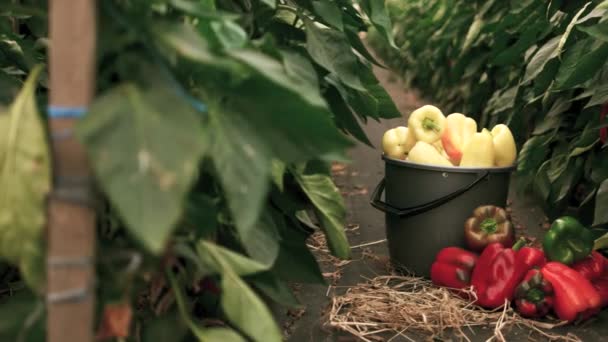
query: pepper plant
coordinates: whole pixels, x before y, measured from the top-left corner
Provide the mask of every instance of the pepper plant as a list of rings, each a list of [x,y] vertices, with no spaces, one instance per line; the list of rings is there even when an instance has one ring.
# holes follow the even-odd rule
[[[394,23],[393,35],[399,50],[391,49],[373,30],[370,34],[372,43],[389,65],[399,70],[407,84],[420,89],[424,97],[431,99],[448,112],[460,112],[478,119],[481,127],[488,127],[500,122],[508,124],[519,142],[518,178],[522,189],[536,197],[551,220],[570,210],[588,226],[605,227],[608,223],[608,155],[605,114],[608,110],[608,1],[534,1],[475,1],[453,0],[409,1],[389,0],[387,6]]]
[[[134,341],[236,340],[277,341],[283,339],[267,304],[272,301],[291,306],[298,305],[289,282],[321,283],[325,281],[305,239],[316,230],[323,230],[332,254],[347,259],[351,251],[344,231],[346,207],[330,176],[331,162],[348,160],[345,152],[356,140],[372,145],[361,128],[365,120],[398,117],[399,112],[370,69],[375,61],[358,36],[372,26],[393,46],[390,23],[383,1],[319,0],[108,0],[99,2],[97,97],[75,133],[88,150],[102,199],[98,243],[98,315],[101,337],[121,337],[129,330]],[[35,66],[46,62],[46,1],[26,0],[3,5],[0,20],[0,83],[0,101],[8,107]],[[44,307],[38,296],[42,284],[27,281],[34,295],[23,289],[0,305],[2,339],[12,340],[17,336],[34,339],[42,334]],[[10,107],[24,115],[45,119],[46,73],[31,79],[20,92],[32,106]],[[9,242],[27,238],[18,233],[23,226],[2,224],[0,230],[1,239]],[[16,156],[23,152],[0,144],[1,154]],[[5,203],[2,212],[24,213],[24,208]],[[116,329],[116,322],[134,312],[133,320]],[[4,287],[22,279],[12,272]],[[41,199],[47,194],[41,189],[34,197]],[[42,205],[29,208],[40,214]],[[7,179],[15,174],[0,174]]]

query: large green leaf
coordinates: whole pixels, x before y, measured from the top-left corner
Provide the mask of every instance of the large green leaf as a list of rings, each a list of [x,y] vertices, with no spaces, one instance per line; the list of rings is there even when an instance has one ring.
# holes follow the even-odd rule
[[[237,275],[242,276],[250,275],[264,271],[268,269],[270,265],[265,265],[221,246],[207,241],[201,240],[197,247],[197,253],[203,265],[216,272],[222,274],[227,270]]]
[[[604,224],[608,223],[608,178],[601,183],[601,184],[597,192],[596,199],[595,216],[593,226],[597,225]]]
[[[349,133],[353,135],[355,138],[373,148],[373,145],[361,127],[354,114],[344,101],[338,91],[334,87],[330,87],[327,91],[326,96],[327,98],[338,125]]]
[[[229,321],[235,326],[255,341],[262,342],[278,342],[282,341],[282,334],[278,327],[275,323],[272,314],[262,300],[254,293],[252,289],[243,282],[243,280],[231,272],[225,272],[222,277],[221,283],[221,287],[223,294],[221,298],[221,303],[224,313]]]
[[[154,253],[160,253],[182,212],[184,199],[198,173],[198,163],[206,149],[202,125],[189,103],[171,90],[155,83],[144,89],[132,84],[124,84],[114,88],[101,96],[93,103],[89,115],[79,123],[77,133],[87,149],[100,184],[125,221],[130,232]]]
[[[307,43],[307,50],[314,61],[335,75],[345,84],[354,89],[366,91],[358,75],[359,69],[359,64],[356,55],[352,53],[350,44],[344,33],[330,28],[323,28],[311,20],[305,19]]]
[[[245,262],[246,258],[241,257],[235,258],[236,254],[209,242],[202,241],[197,247],[199,253],[208,265],[222,275],[221,284],[222,295],[221,305],[225,315],[231,323],[255,341],[281,341],[282,337],[280,331],[276,325],[270,312],[266,306],[250,287],[238,276],[238,272],[253,270],[251,262]]]
[[[350,257],[350,247],[344,230],[345,224],[346,213],[343,199],[339,191],[333,182],[330,176],[322,174],[305,174],[297,173],[295,176],[303,191],[314,205],[316,214],[324,231],[328,244],[332,253],[340,258],[346,258]]]
[[[333,27],[341,31],[343,30],[344,26],[342,19],[342,12],[336,3],[327,1],[312,1],[312,4],[315,11],[324,21]]]
[[[371,22],[376,30],[381,33],[382,37],[387,41],[392,48],[397,48],[395,44],[392,32],[392,24],[387,10],[385,4],[385,0],[360,0],[360,4],[362,8],[369,18]]]
[[[548,61],[558,56],[558,45],[562,36],[561,35],[554,37],[544,44],[535,54],[527,65],[526,68],[522,83],[526,83],[532,80],[541,73]]]
[[[36,82],[42,70],[42,66],[37,66],[29,76],[22,89],[6,112],[0,112],[0,190],[0,250],[0,257],[18,265],[29,286],[36,289],[42,288],[44,283],[42,234],[46,218],[46,198],[51,186],[50,156],[44,125],[37,108],[35,97]]]
[[[601,40],[605,42],[608,42],[608,21],[604,21],[599,23],[598,24],[586,27],[578,26],[577,28],[581,31],[596,39]]]
[[[591,37],[577,42],[564,54],[562,63],[556,77],[554,85],[554,89],[568,89],[580,84],[594,77],[605,63],[608,56],[608,43],[595,41]]]
[[[266,272],[247,277],[247,281],[253,284],[253,286],[260,290],[268,297],[277,302],[290,307],[296,307],[299,303],[292,291],[287,284],[287,283],[270,272]]]
[[[273,269],[283,280],[301,283],[309,283],[324,284],[326,283],[318,264],[315,258],[306,244],[307,235],[296,226],[283,226],[281,230],[282,239],[280,253]]]
[[[302,77],[296,77],[294,59],[289,62],[292,72],[288,73],[281,63],[257,52],[246,50],[230,52],[231,56],[250,67],[252,74],[237,85],[227,89],[219,89],[217,84],[210,85],[216,89],[209,89],[208,100],[210,118],[211,154],[223,188],[227,195],[228,203],[240,235],[249,236],[251,229],[258,220],[269,185],[272,158],[278,158],[286,162],[301,161],[342,150],[352,144],[336,128],[331,119],[331,115],[324,100],[320,95],[318,90],[311,82],[302,82]]]
[[[253,259],[264,265],[271,266],[273,265],[279,253],[279,242],[280,238],[277,226],[273,218],[273,209],[267,207],[254,229],[252,229],[248,235],[240,237],[242,244],[247,252],[251,257]]]
[[[204,328],[196,323],[190,314],[187,299],[181,288],[182,285],[178,282],[175,276],[168,270],[167,274],[178,308],[180,314],[184,322],[200,342],[213,342],[217,341],[238,342],[243,342],[246,340],[236,332],[228,328]]]

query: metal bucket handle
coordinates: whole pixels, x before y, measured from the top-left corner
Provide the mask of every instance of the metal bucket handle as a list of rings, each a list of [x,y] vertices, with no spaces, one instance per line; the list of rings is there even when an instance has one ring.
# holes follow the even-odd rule
[[[458,197],[471,189],[479,183],[488,177],[490,171],[486,170],[471,183],[447,195],[423,204],[405,208],[397,208],[385,202],[380,199],[385,187],[385,177],[380,181],[373,193],[370,204],[376,208],[382,211],[396,215],[403,218],[417,215],[442,205]]]

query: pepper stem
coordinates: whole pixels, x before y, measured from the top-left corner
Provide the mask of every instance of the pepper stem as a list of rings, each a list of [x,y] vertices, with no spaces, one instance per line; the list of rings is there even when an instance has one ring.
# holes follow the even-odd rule
[[[526,299],[534,303],[538,303],[542,301],[545,297],[545,293],[540,289],[538,288],[534,288],[530,290],[529,290],[526,295]]]
[[[495,219],[491,218],[485,218],[480,224],[480,229],[486,233],[487,234],[492,234],[496,232],[498,227],[497,225],[497,221]]]
[[[429,118],[424,118],[422,121],[422,127],[427,130],[432,130],[436,132],[439,132],[440,130],[439,124],[438,126],[435,122],[435,121]]]
[[[524,237],[520,237],[520,239],[513,245],[512,249],[515,251],[517,251],[523,247],[527,244],[527,242]]]

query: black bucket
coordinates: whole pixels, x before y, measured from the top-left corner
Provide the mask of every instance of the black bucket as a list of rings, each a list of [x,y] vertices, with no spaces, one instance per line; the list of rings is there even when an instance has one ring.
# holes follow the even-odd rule
[[[481,205],[492,205],[506,207],[511,173],[516,167],[477,168],[445,167],[419,164],[390,158],[383,155],[385,163],[385,178],[381,180],[372,195],[371,204],[376,208],[385,212],[386,232],[391,261],[398,269],[420,276],[429,277],[431,265],[437,253],[443,248],[450,246],[465,247],[464,234],[464,222],[471,216],[474,209]],[[385,201],[381,201],[381,195],[385,191]]]

